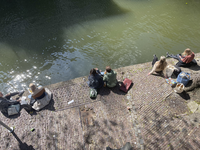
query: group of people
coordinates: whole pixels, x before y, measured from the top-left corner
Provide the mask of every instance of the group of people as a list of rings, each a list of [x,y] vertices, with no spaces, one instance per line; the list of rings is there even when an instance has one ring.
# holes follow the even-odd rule
[[[112,70],[110,66],[106,66],[106,68],[104,72],[100,72],[102,71],[97,69],[99,68],[94,68],[90,70],[90,73],[88,79],[88,83],[89,87],[97,90],[104,86],[110,87],[111,88],[116,86],[117,84],[117,73],[113,70]]]
[[[194,52],[190,51],[192,50],[188,48],[181,54],[174,55],[172,54],[170,55],[167,51],[167,54],[165,58],[165,56],[161,56],[159,62],[158,59],[155,54],[152,62],[152,70],[147,74],[149,75],[153,73],[154,72],[158,73],[162,72],[165,78],[169,77],[167,75],[167,70],[168,66],[172,66],[172,65],[167,63],[166,58],[167,57],[168,59],[168,57],[173,58],[178,60],[178,62],[174,67],[175,75],[179,75],[177,74],[181,72],[180,66],[181,67],[190,67],[197,64],[197,63],[194,58],[195,56]]]
[[[195,54],[188,48],[181,54],[173,55],[168,54],[167,52],[167,56],[161,56],[159,61],[155,54],[152,63],[152,70],[147,74],[149,75],[153,73],[154,72],[162,72],[164,75],[164,77],[168,77],[167,74],[167,67],[171,65],[167,63],[166,58],[166,57],[174,58],[178,60],[178,62],[174,67],[174,71],[177,71],[177,75],[182,70],[178,67],[189,67],[193,65],[197,64],[194,58]],[[96,68],[91,69],[90,72],[88,79],[88,84],[91,89],[94,89],[98,91],[101,87],[106,86],[110,88],[115,87],[117,84],[117,73],[113,70],[112,70],[110,66],[106,66],[106,68],[104,72],[102,72]],[[21,105],[21,108],[26,108],[29,112],[31,109],[38,110],[39,110],[48,105],[51,99],[52,95],[49,89],[48,88],[40,87],[36,87],[36,85],[32,83],[28,86],[31,92],[30,103],[25,104]],[[16,95],[21,96],[25,92],[23,91],[21,92],[16,92],[5,95],[5,97],[0,91],[0,110],[3,114],[7,114],[8,113],[8,109],[10,106],[20,104],[21,99],[19,98],[13,101],[11,97]]]
[[[29,86],[29,89],[31,93],[30,98],[30,102],[22,103],[20,103],[24,100],[21,100],[21,96],[23,95],[24,91],[11,93],[5,95],[5,97],[0,91],[0,110],[4,115],[4,116],[8,117],[9,115],[9,108],[16,108],[11,106],[20,106],[19,110],[17,113],[23,108],[29,112],[33,110],[37,110],[37,111],[41,109],[47,105],[48,105],[51,99],[52,95],[49,89],[48,88],[40,87],[35,87],[37,86],[33,83],[32,82]],[[18,97],[14,99],[13,96]]]
[[[51,99],[52,95],[49,89],[48,88],[40,87],[35,87],[37,86],[33,83],[30,83],[29,86],[29,91],[31,92],[30,101],[29,103],[21,103],[22,101],[19,97],[21,97],[24,92],[25,91],[19,92],[10,93],[4,96],[1,91],[0,94],[0,110],[5,116],[9,116],[8,111],[9,108],[14,105],[14,106],[18,105],[20,106],[20,110],[23,108],[30,112],[30,111],[34,110],[38,110],[37,111],[48,105]],[[117,73],[113,70],[112,70],[110,66],[107,66],[105,71],[103,72],[97,68],[94,68],[90,70],[90,74],[88,78],[88,83],[89,87],[97,90],[104,86],[110,87],[115,87],[117,84],[117,78],[116,80]],[[13,96],[15,96],[18,95],[18,97],[17,99],[12,99]]]

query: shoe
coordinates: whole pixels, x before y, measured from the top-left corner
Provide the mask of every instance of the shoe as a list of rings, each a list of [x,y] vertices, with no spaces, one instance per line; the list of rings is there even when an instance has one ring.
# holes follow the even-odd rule
[[[169,53],[167,51],[166,54],[166,58],[170,57]]]
[[[24,92],[23,90],[19,92],[18,96],[22,96],[25,91]]]

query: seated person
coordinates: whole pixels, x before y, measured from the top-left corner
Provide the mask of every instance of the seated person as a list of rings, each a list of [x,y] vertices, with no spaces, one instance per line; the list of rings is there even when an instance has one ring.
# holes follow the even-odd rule
[[[110,66],[106,66],[106,69],[104,74],[103,81],[107,83],[105,84],[109,87],[115,87],[117,84],[117,78],[116,80],[117,73],[113,70],[112,70]]]
[[[90,88],[98,89],[102,87],[104,85],[103,78],[98,74],[96,69],[94,68],[90,70],[90,74],[88,78],[88,84]]]
[[[195,55],[188,47],[182,54],[181,56],[181,54],[173,55],[174,54],[170,55],[169,55],[167,51],[167,56],[165,57],[170,57],[178,60],[179,61],[176,65],[176,66],[181,67],[192,67],[190,66],[195,65],[197,64],[194,58],[195,56]]]
[[[31,104],[33,109],[38,110],[42,109],[44,107],[48,104],[49,104],[49,103],[51,99],[51,93],[48,88],[45,88],[41,87],[37,88],[34,83],[31,83],[29,86],[29,87],[31,90],[31,99],[30,104]]]
[[[159,62],[158,59],[155,54],[154,57],[154,58],[152,62],[152,68],[153,66],[152,70],[147,74],[149,75],[153,73],[154,72],[163,72],[165,78],[166,76],[167,78],[166,72],[166,68],[168,64],[167,64],[165,56],[161,56]]]
[[[20,99],[16,100],[13,100],[9,99],[13,96],[14,96],[18,94],[18,96],[21,96],[24,92],[23,90],[22,92],[18,92],[10,93],[4,96],[3,95],[1,91],[0,94],[0,110],[4,115],[5,113],[7,117],[8,109],[8,107],[12,105],[21,104],[18,102],[22,101]]]

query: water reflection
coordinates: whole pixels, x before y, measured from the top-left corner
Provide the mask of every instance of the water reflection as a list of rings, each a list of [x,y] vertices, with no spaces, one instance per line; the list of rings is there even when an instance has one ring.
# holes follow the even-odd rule
[[[70,79],[88,74],[90,68],[95,67],[103,69],[109,64],[114,68],[150,61],[153,54],[162,55],[168,51],[171,53],[178,53],[183,51],[186,47],[190,47],[194,52],[198,52],[200,34],[199,27],[200,22],[197,18],[199,13],[199,1],[191,1],[189,5],[185,5],[185,0],[181,1],[155,0],[151,1],[125,0],[90,0],[86,1],[76,0],[70,0],[66,1],[62,0],[56,1],[57,0],[41,1],[38,0],[34,1],[14,1],[10,2],[6,1],[1,2],[0,17],[0,53],[1,57],[0,66],[0,90],[4,92],[19,89],[26,89],[30,82],[34,82],[39,85],[46,85]],[[186,14],[185,10],[188,10]]]

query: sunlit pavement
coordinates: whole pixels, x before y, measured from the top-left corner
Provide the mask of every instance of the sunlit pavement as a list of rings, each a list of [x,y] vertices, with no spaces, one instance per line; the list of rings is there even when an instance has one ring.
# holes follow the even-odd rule
[[[200,131],[199,126],[200,120],[200,107],[198,102],[199,92],[192,92],[181,95],[174,93],[170,85],[166,83],[164,77],[152,75],[146,76],[151,69],[151,62],[117,69],[116,68],[118,81],[123,81],[124,77],[132,80],[134,84],[129,91],[125,93],[119,90],[119,85],[113,89],[103,88],[99,91],[98,97],[94,100],[89,98],[89,88],[86,83],[87,77],[83,77],[68,81],[47,86],[53,92],[53,99],[47,107],[38,112],[27,112],[23,109],[19,115],[10,118],[6,118],[0,113],[1,120],[7,125],[15,128],[14,134],[10,133],[3,127],[0,128],[0,148],[3,150],[23,149],[60,150],[80,150],[82,149],[87,150],[91,149],[98,150],[103,150],[108,146],[112,148],[121,148],[126,142],[130,142],[134,149],[181,149],[199,149],[200,145]],[[198,67],[195,69],[182,69],[194,75],[200,72]],[[189,104],[191,102],[195,102],[196,110],[193,112]],[[173,64],[176,62],[172,59],[167,60]],[[200,54],[197,54],[196,59],[199,60]],[[23,95],[28,96],[27,90]],[[130,106],[130,110],[126,109]],[[31,131],[32,128],[36,129]]]

